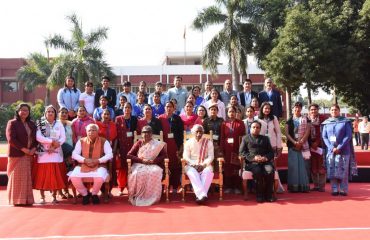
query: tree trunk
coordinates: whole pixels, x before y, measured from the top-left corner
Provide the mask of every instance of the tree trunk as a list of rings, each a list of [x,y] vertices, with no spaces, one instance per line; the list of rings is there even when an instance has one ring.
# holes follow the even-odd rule
[[[338,101],[336,93],[336,89],[337,88],[333,87],[333,104],[338,104]]]
[[[307,95],[308,93],[307,97],[308,101],[308,105],[309,107],[312,103],[311,88],[308,86],[306,86],[307,90]]]
[[[239,77],[240,79],[239,71],[238,71],[236,62],[234,53],[232,51],[231,56],[231,62],[232,78],[233,90],[237,91],[238,93],[239,89]]]
[[[291,109],[292,109],[291,93],[291,89],[290,88],[286,88],[286,116],[288,120],[292,115]]]
[[[48,106],[50,103],[50,90],[47,86],[46,89],[45,104],[44,102],[45,106]]]

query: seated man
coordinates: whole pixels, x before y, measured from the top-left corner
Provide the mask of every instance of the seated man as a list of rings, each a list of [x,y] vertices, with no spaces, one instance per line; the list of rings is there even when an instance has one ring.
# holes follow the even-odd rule
[[[204,130],[202,125],[196,124],[190,131],[196,136],[186,141],[184,148],[183,157],[186,160],[187,164],[185,171],[190,180],[193,187],[194,192],[196,196],[196,202],[199,204],[203,204],[207,199],[207,194],[212,181],[214,175],[213,171],[212,164],[214,157],[214,148],[212,140],[206,138],[202,138]]]
[[[131,173],[128,178],[128,186],[129,200],[133,206],[149,206],[159,201],[162,193],[162,186],[161,182],[163,174],[163,170],[164,160],[167,156],[166,143],[155,140],[152,137],[152,128],[149,126],[144,126],[141,131],[142,133],[143,139],[136,142],[128,153],[126,158],[131,160],[133,163]]]
[[[254,120],[251,125],[250,134],[243,137],[239,150],[239,154],[245,158],[245,170],[253,172],[253,177],[256,182],[256,192],[257,202],[262,202],[266,201],[273,202],[276,200],[273,196],[274,169],[273,164],[274,152],[272,148],[268,137],[266,136],[260,135],[261,125],[260,121]]]
[[[76,142],[75,148],[72,154],[73,159],[79,162],[79,166],[76,166],[73,171],[69,174],[70,180],[77,190],[83,197],[82,205],[88,205],[90,201],[90,194],[82,182],[82,178],[86,177],[94,179],[92,190],[92,200],[93,204],[98,204],[100,203],[98,195],[97,195],[102,185],[105,181],[109,174],[105,165],[105,163],[113,158],[112,149],[109,142],[105,139],[98,136],[99,127],[95,124],[90,124],[86,127],[87,137],[82,138]]]

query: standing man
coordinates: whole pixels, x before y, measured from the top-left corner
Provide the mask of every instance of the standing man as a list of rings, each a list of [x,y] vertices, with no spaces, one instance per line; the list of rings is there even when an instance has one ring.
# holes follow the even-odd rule
[[[167,93],[163,92],[163,84],[159,81],[155,83],[155,91],[153,94],[152,92],[149,96],[148,103],[151,105],[155,104],[154,103],[154,99],[153,99],[155,92],[159,92],[158,93],[160,94],[160,104],[165,105],[167,101],[169,101]]]
[[[206,102],[211,99],[211,91],[213,88],[213,83],[209,80],[208,79],[205,83],[205,89],[203,95],[204,102]]]
[[[144,103],[148,103],[149,94],[146,92],[146,85],[147,85],[145,81],[140,81],[139,84],[139,92],[143,92],[144,94],[145,100],[144,98]]]
[[[196,124],[191,130],[192,134],[195,136],[187,141],[184,146],[183,158],[187,164],[185,168],[185,172],[189,178],[196,196],[196,202],[200,204],[204,203],[207,199],[208,191],[212,181],[214,175],[212,165],[214,158],[214,152],[212,140],[202,137],[204,132],[202,125]]]
[[[230,79],[227,79],[224,84],[224,91],[223,91],[220,93],[222,102],[224,102],[225,106],[229,106],[228,105],[230,101],[231,96],[234,95],[238,96],[238,95],[237,91],[233,90],[232,89],[232,83]],[[240,102],[240,99],[237,100]]]
[[[280,118],[282,117],[282,102],[280,92],[274,89],[273,88],[273,83],[271,79],[272,78],[268,78],[266,79],[265,80],[265,90],[260,92],[258,95],[258,97],[260,107],[263,102],[269,102],[272,107],[272,112],[275,117]]]
[[[169,100],[174,99],[176,99],[177,103],[177,107],[176,109],[179,113],[183,107],[184,108],[186,101],[188,92],[187,91],[183,86],[182,88],[182,78],[179,76],[175,76],[174,81],[174,87],[169,89],[168,92],[168,94]]]
[[[127,81],[126,80],[123,84],[123,91],[118,94],[117,97],[118,101],[117,108],[119,105],[119,99],[122,95],[126,97],[128,103],[129,102],[133,107],[136,103],[137,99],[137,95],[131,91],[131,82]]]
[[[368,121],[368,117],[366,116],[364,116],[362,121],[359,123],[358,127],[361,138],[361,149],[364,150],[368,150],[369,135],[370,129],[370,123]]]
[[[257,99],[258,95],[259,94],[251,90],[252,88],[252,82],[251,80],[247,78],[244,82],[243,85],[243,91],[239,93],[239,97],[240,103],[245,108],[250,106],[251,102],[251,101],[255,96]]]
[[[100,97],[103,96],[107,97],[108,101],[108,106],[113,109],[115,108],[117,96],[115,89],[113,89],[109,87],[110,83],[110,78],[107,76],[103,76],[101,81],[102,87],[101,89],[97,89],[95,95],[94,102],[95,108],[99,107],[100,105]]]

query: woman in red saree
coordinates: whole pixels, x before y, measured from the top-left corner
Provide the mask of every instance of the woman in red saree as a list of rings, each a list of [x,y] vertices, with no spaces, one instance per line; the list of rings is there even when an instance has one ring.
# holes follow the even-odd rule
[[[174,114],[175,108],[173,102],[167,102],[165,106],[165,114],[159,115],[159,120],[161,121],[163,132],[164,140],[167,144],[167,152],[169,159],[169,168],[171,173],[170,176],[170,184],[173,188],[174,193],[180,185],[181,171],[181,162],[179,157],[181,153],[179,151],[183,144],[183,135],[184,127],[183,123],[181,119],[178,115]]]
[[[231,106],[227,108],[227,113],[228,119],[222,123],[221,128],[221,133],[220,146],[223,152],[225,161],[224,168],[224,179],[225,193],[230,193],[241,194],[241,184],[242,182],[239,176],[240,162],[238,158],[239,148],[241,137],[245,135],[246,131],[245,126],[243,121],[236,119],[236,112],[237,110],[235,106]]]
[[[124,104],[123,111],[123,115],[116,117],[117,139],[117,151],[118,155],[116,159],[117,175],[117,181],[119,189],[120,189],[119,196],[123,195],[123,191],[127,184],[127,154],[133,145],[133,134],[137,127],[138,120],[136,116],[132,116],[132,105],[128,102]]]

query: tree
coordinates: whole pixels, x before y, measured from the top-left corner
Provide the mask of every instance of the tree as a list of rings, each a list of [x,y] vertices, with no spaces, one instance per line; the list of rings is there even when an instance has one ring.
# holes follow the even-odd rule
[[[49,105],[50,97],[50,93],[51,87],[47,85],[47,81],[52,71],[54,64],[55,60],[50,60],[46,57],[39,53],[31,53],[26,60],[27,64],[21,67],[17,72],[17,79],[23,81],[26,91],[32,91],[38,86],[46,86],[45,104]]]
[[[253,25],[247,22],[245,17],[243,14],[246,6],[244,1],[234,0],[216,0],[216,5],[208,7],[199,12],[194,20],[192,25],[194,29],[201,31],[212,25],[218,25],[222,24],[223,28],[214,36],[204,49],[202,57],[202,63],[204,67],[210,69],[212,73],[217,73],[217,67],[220,54],[223,53],[228,57],[230,71],[231,69],[232,77],[233,89],[238,91],[239,85],[239,73],[246,73],[247,61],[247,55],[252,52],[253,42],[253,37],[255,33]]]
[[[253,52],[259,62],[263,61],[266,57],[277,44],[278,30],[280,27],[284,26],[287,12],[293,6],[296,1],[292,0],[245,0],[245,6],[243,9],[243,14],[247,17],[249,22],[255,27],[256,31],[254,42]]]
[[[75,13],[66,17],[72,25],[71,34],[71,39],[67,40],[62,36],[57,34],[48,38],[47,43],[52,47],[66,51],[61,55],[56,63],[48,80],[48,84],[51,86],[60,86],[64,84],[65,78],[68,75],[74,76],[76,81],[77,86],[82,86],[85,81],[90,80],[97,84],[103,75],[107,75],[113,78],[114,75],[107,63],[103,59],[103,52],[99,47],[100,42],[106,39],[108,28],[104,27],[100,27],[93,31],[85,35],[82,28],[82,22],[79,21]]]

